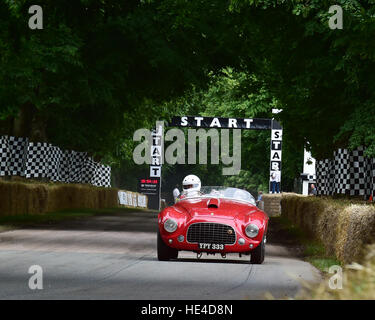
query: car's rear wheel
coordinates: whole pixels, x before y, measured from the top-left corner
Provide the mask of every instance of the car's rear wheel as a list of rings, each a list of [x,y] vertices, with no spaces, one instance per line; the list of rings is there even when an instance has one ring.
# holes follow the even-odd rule
[[[178,250],[170,247],[165,244],[160,234],[160,232],[158,229],[157,242],[157,250],[158,260],[161,261],[167,261],[171,259],[177,259],[178,255]]]
[[[250,258],[250,263],[255,264],[262,264],[264,260],[265,254],[265,236],[264,234],[261,242],[254,250],[250,252],[251,257]]]

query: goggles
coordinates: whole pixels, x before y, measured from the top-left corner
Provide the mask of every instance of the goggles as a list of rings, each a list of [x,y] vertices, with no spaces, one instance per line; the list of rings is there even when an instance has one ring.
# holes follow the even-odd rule
[[[198,187],[198,184],[190,184],[188,185],[183,185],[183,189],[186,190],[194,187]]]

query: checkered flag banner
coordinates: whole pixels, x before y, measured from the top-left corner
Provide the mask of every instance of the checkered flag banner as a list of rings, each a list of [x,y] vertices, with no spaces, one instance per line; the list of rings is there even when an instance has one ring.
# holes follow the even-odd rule
[[[334,193],[339,194],[349,194],[350,190],[350,160],[349,153],[347,149],[339,149],[334,152]]]
[[[87,183],[97,186],[110,187],[111,168],[96,162],[87,155],[87,153],[81,152],[62,150],[58,147],[47,143],[35,142],[29,142],[27,138],[21,138],[9,136],[0,136],[0,176],[22,176],[26,178],[45,178],[54,181],[70,183]]]
[[[334,152],[334,156],[332,160],[328,159],[320,160],[316,162],[316,182],[318,194],[323,195],[344,194],[352,196],[364,196],[368,197],[371,195],[375,196],[375,159],[371,159],[364,156],[365,149],[363,147],[359,147],[351,151],[344,149],[339,149]]]
[[[9,147],[9,143],[8,138],[7,136],[4,136],[0,137],[0,176],[4,176],[9,174],[8,166],[9,152],[10,154]]]
[[[319,195],[329,195],[330,185],[329,181],[331,165],[331,160],[327,159],[325,159],[316,162],[316,183],[317,191]]]
[[[25,178],[47,178],[48,174],[49,151],[50,145],[46,143],[37,143],[29,142],[27,149],[27,156],[25,168]]]
[[[63,180],[62,179],[62,171],[63,151],[58,147],[54,146],[50,146],[49,148],[48,169],[48,173],[47,177],[52,181],[56,181],[67,182]]]
[[[9,151],[7,155],[7,169],[8,175],[12,175],[25,176],[25,166],[27,150],[29,144],[28,139],[10,136],[6,137],[8,141],[8,145]]]

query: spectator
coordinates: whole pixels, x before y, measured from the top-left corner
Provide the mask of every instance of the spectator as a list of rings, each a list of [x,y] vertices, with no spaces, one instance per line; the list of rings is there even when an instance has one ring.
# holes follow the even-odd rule
[[[176,185],[175,189],[173,190],[173,194],[174,202],[176,203],[178,198],[180,194],[179,187],[179,185]]]
[[[270,178],[271,176],[271,193],[280,193],[280,171],[275,171],[273,173],[272,171]]]
[[[271,193],[275,193],[276,183],[276,176],[275,172],[272,172],[270,176],[271,188]]]
[[[258,192],[258,197],[256,201],[256,203],[257,207],[261,209],[262,210],[264,210],[263,196],[263,192],[261,191]]]
[[[276,186],[275,184],[276,193],[280,193],[280,188],[281,190],[280,185],[281,178],[280,175],[280,171],[275,171],[276,179]]]
[[[315,185],[313,184],[311,184],[311,189],[309,195],[314,196],[316,196],[317,195],[317,191]]]

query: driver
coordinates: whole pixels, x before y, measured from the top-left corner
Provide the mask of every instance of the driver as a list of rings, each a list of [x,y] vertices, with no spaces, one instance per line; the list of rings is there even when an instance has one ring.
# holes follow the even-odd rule
[[[200,178],[195,175],[187,175],[183,180],[182,184],[183,188],[183,192],[182,195],[188,197],[195,197],[200,195],[201,183]]]

